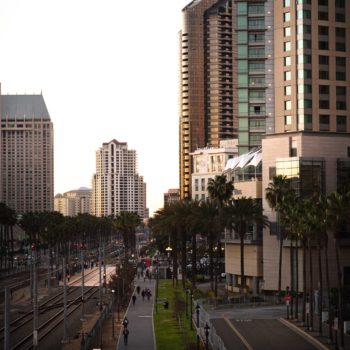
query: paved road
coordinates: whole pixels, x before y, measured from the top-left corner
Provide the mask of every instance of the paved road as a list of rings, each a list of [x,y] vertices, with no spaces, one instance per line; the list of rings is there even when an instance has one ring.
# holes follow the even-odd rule
[[[155,280],[150,281],[152,282],[135,279],[135,286],[139,285],[141,289],[146,288],[151,289],[152,296],[149,302],[146,297],[143,302],[141,295],[137,297],[135,305],[130,304],[126,314],[129,321],[128,328],[130,333],[127,346],[124,345],[122,333],[120,334],[117,346],[117,350],[122,350],[126,349],[131,350],[155,350],[155,343],[153,325],[153,304],[155,292]]]
[[[242,350],[246,349],[263,350],[278,350],[282,349],[287,350],[308,350],[317,349],[314,345],[276,319],[260,319],[256,320],[240,319],[212,319],[212,323],[216,329],[216,331],[223,341],[227,350]]]

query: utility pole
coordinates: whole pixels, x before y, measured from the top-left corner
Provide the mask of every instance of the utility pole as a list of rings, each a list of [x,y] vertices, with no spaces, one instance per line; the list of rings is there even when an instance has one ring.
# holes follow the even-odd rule
[[[37,253],[35,245],[32,248],[32,252],[34,249],[33,272],[33,295],[34,293],[33,302],[33,348],[37,350],[38,342],[38,294],[37,281],[38,283],[37,276],[37,265],[36,267],[37,261]]]
[[[63,338],[62,343],[66,343],[67,341],[67,290],[66,271],[66,259],[64,256],[63,261],[63,273],[64,291],[64,315],[63,334]]]
[[[4,350],[10,350],[10,293],[9,288],[6,287],[4,291],[5,295],[5,315],[4,334]]]

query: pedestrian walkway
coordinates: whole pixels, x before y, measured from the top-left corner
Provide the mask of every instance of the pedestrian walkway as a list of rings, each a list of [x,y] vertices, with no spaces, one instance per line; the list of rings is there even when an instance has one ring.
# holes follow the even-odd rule
[[[153,307],[155,295],[155,280],[150,281],[147,279],[144,283],[144,279],[135,279],[135,287],[140,286],[141,291],[146,288],[150,290],[152,295],[148,301],[146,296],[143,301],[141,294],[137,295],[135,306],[131,300],[128,308],[126,314],[129,322],[127,327],[129,331],[128,344],[124,345],[122,330],[122,328],[118,338],[117,350],[122,350],[126,349],[133,350],[152,350],[156,349],[155,344],[153,324]],[[136,294],[136,287],[135,292]]]

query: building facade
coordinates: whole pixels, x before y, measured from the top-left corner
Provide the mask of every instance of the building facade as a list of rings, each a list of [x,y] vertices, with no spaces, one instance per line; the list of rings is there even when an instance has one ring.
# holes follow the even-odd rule
[[[44,99],[42,95],[0,95],[0,105],[1,119],[0,132],[1,136],[0,141],[0,201],[5,203],[19,214],[31,211],[52,211],[54,207],[54,143],[53,126]]]
[[[209,198],[209,195],[207,190],[209,179],[214,179],[216,175],[221,175],[225,169],[225,166],[228,160],[238,155],[237,143],[236,140],[220,141],[220,147],[209,147],[198,149],[195,152],[191,153],[193,165],[193,172],[191,177],[192,185],[191,198],[194,200],[205,200]]]
[[[92,214],[98,216],[118,215],[121,211],[135,212],[143,219],[147,218],[148,212],[146,205],[146,185],[143,180],[143,177],[137,173],[137,160],[136,151],[128,149],[127,143],[114,140],[107,143],[103,143],[102,147],[96,152],[96,172],[93,176],[92,183]]]
[[[168,192],[164,193],[164,207],[180,200],[180,194],[179,189],[169,189]]]
[[[274,89],[273,52],[273,1],[194,0],[183,9],[183,27],[180,33],[180,43],[181,49],[180,66],[180,190],[181,198],[189,197],[191,192],[191,176],[193,165],[190,156],[197,148],[210,147],[218,147],[220,140],[238,138],[239,155],[261,145],[261,138],[268,132],[273,132],[274,123],[273,108]]]
[[[65,216],[75,216],[81,213],[91,213],[91,195],[92,191],[88,188],[82,187],[78,189],[66,192],[62,195],[63,194],[57,194],[54,199],[54,210],[61,213]]]

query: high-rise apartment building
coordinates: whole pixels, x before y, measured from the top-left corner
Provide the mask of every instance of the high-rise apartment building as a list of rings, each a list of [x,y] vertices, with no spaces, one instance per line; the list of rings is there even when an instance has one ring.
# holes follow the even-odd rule
[[[146,205],[146,185],[143,180],[143,177],[137,173],[137,160],[136,151],[128,149],[127,143],[114,140],[103,144],[96,153],[96,172],[93,177],[92,182],[92,214],[99,216],[103,216],[116,215],[123,211],[131,212],[135,212],[143,219],[147,218],[148,212]]]
[[[57,194],[54,199],[54,207],[55,211],[61,212],[64,216],[75,216],[81,213],[91,213],[91,193],[92,193],[91,189],[84,187],[79,188],[79,189],[66,192],[62,195],[63,194]]]
[[[4,202],[19,214],[31,211],[52,211],[54,202],[54,173],[53,124],[42,95],[0,95],[0,105],[1,119],[0,132],[1,136],[0,141],[0,201]]]
[[[262,136],[267,132],[273,132],[273,16],[273,1],[194,0],[183,9],[183,27],[180,33],[181,46],[180,69],[180,190],[182,198],[189,197],[191,190],[191,174],[193,170],[190,154],[198,148],[209,146],[218,147],[220,140],[238,138],[238,151],[242,154],[261,144]]]

